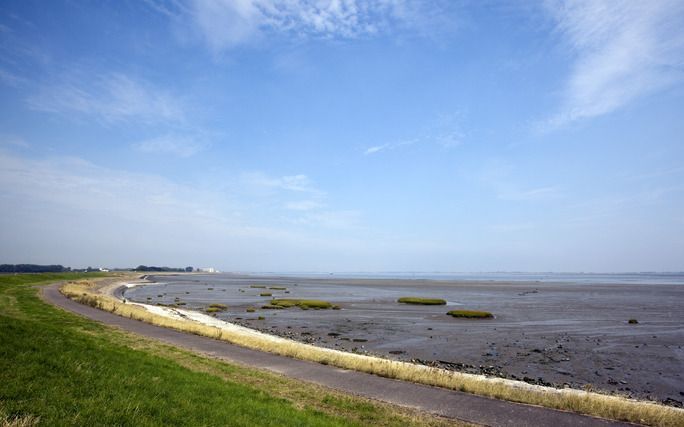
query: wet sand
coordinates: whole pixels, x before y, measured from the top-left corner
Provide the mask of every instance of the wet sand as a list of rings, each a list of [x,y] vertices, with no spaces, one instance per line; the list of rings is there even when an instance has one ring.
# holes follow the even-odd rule
[[[541,384],[585,388],[656,400],[679,406],[684,397],[684,286],[660,284],[577,284],[567,283],[452,281],[379,279],[341,279],[239,276],[223,275],[185,275],[152,277],[160,283],[128,289],[124,297],[143,303],[184,304],[185,308],[202,310],[212,303],[224,303],[229,309],[216,315],[222,319],[271,333],[322,346],[441,366],[468,372],[489,374]],[[341,306],[341,310],[260,309],[273,297],[322,299]],[[446,315],[446,311],[459,308],[490,311],[496,318],[487,320],[456,319]],[[444,298],[448,306],[419,306],[399,304],[395,301],[402,296]],[[630,317],[639,320],[637,325],[627,324]],[[257,308],[255,313],[246,313],[248,306]],[[272,297],[259,297],[262,292],[272,293]],[[251,288],[250,285],[262,285],[267,288]],[[285,286],[286,290],[266,289]]]

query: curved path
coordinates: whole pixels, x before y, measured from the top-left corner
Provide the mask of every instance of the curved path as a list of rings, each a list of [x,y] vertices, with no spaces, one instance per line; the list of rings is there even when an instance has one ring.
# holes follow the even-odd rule
[[[411,407],[446,417],[488,426],[552,426],[556,427],[595,426],[625,426],[633,425],[529,405],[513,403],[451,390],[395,380],[364,373],[342,369],[249,349],[209,338],[173,330],[126,318],[72,301],[58,292],[58,283],[43,288],[42,295],[47,302],[96,321],[180,347],[251,367],[265,369],[298,379],[315,383],[345,392],[394,404]]]

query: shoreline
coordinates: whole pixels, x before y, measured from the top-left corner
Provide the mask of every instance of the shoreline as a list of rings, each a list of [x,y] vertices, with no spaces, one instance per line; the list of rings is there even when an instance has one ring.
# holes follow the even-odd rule
[[[338,351],[305,344],[234,325],[220,327],[203,325],[184,316],[198,317],[188,310],[176,311],[182,319],[174,319],[165,308],[154,314],[138,303],[125,304],[109,295],[93,292],[95,287],[92,283],[84,284],[67,284],[61,289],[62,293],[83,303],[122,315],[155,324],[227,341],[250,348],[296,358],[413,382],[459,390],[464,392],[516,402],[533,404],[613,419],[658,425],[671,423],[665,419],[679,419],[684,413],[679,409],[645,401],[566,388],[559,389],[533,385],[524,382],[443,370],[431,367]]]
[[[558,388],[587,389],[680,406],[684,382],[681,370],[682,318],[684,287],[676,285],[594,285],[559,283],[454,281],[371,279],[259,277],[233,274],[158,278],[159,283],[148,291],[134,289],[129,295],[138,302],[159,303],[203,311],[209,303],[223,303],[230,308],[214,314],[228,322],[307,344],[447,369],[458,372],[488,375]],[[396,303],[396,298],[404,295],[445,298],[461,308],[491,311],[495,317],[490,320],[458,320],[445,316],[446,306],[409,306]],[[338,311],[263,310],[259,308],[271,298],[325,299],[343,307]],[[259,297],[261,289],[249,289],[254,282],[289,290],[268,290],[272,297]],[[630,325],[626,320],[638,316],[639,325]]]
[[[311,343],[307,343],[276,335],[246,326],[225,321],[203,313],[199,311],[174,307],[157,306],[133,301],[128,301],[124,303],[142,307],[154,314],[176,320],[197,322],[207,326],[218,328],[228,332],[247,333],[259,338],[269,340],[275,343],[296,343],[344,354],[354,354],[315,345]],[[502,380],[504,384],[514,387],[544,392],[555,390],[573,391],[584,393],[582,390],[529,383],[524,381],[518,381],[496,375],[474,374],[461,371],[449,370],[451,372],[457,372],[469,376],[476,377],[481,380]],[[108,295],[123,301],[123,293],[117,294],[121,291],[135,287],[154,284],[158,282],[141,282],[135,283],[125,282],[117,282],[102,290],[104,295]],[[413,363],[417,366],[447,370],[443,368],[426,364]],[[378,355],[363,355],[367,357],[400,362],[404,362],[391,359],[382,358]]]

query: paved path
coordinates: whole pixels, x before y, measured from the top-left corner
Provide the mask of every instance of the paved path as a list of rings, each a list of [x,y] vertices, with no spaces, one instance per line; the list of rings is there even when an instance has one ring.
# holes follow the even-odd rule
[[[631,425],[546,408],[503,401],[435,387],[421,385],[333,367],[244,348],[226,342],[164,328],[120,316],[74,302],[59,293],[57,284],[43,288],[43,298],[52,304],[94,320],[170,344],[248,366],[277,372],[290,377],[315,383],[345,392],[391,403],[415,408],[446,417],[489,426],[551,426],[555,427],[604,426],[624,426]]]

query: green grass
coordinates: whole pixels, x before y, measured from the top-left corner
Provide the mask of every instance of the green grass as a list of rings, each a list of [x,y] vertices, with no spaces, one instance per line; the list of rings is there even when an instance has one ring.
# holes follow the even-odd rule
[[[341,394],[317,386],[246,368],[237,367],[116,330],[61,310],[45,303],[38,298],[36,284],[94,276],[73,274],[47,274],[43,275],[0,275],[0,426],[19,420],[38,421],[39,425],[114,425],[129,426],[192,425],[224,425],[245,426],[260,425],[307,426],[441,424],[438,418],[418,418],[415,412]]]
[[[446,313],[449,315],[460,318],[491,318],[494,316],[490,313],[485,311],[465,310],[453,310]]]
[[[409,297],[402,297],[398,299],[399,303],[411,304],[420,305],[446,305],[446,301],[443,299],[431,298]]]
[[[296,306],[302,309],[329,309],[338,307],[327,301],[317,300],[289,299],[275,299],[270,302],[273,307],[287,308]]]
[[[250,288],[257,288],[264,289],[267,287],[264,285],[250,285]]]
[[[220,310],[225,310],[228,308],[227,305],[219,303],[213,303],[208,306],[211,308],[216,308]]]
[[[274,287],[269,287],[269,289],[274,290],[287,290],[287,288],[286,287],[272,286]]]
[[[260,293],[260,296],[264,297],[268,297],[272,296],[272,293],[267,292],[264,292]]]

